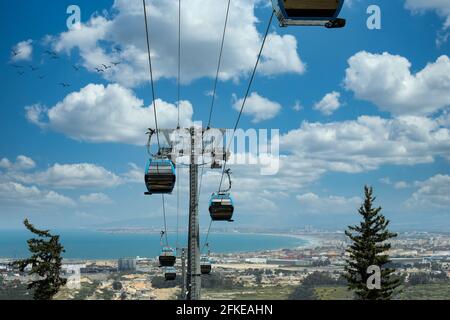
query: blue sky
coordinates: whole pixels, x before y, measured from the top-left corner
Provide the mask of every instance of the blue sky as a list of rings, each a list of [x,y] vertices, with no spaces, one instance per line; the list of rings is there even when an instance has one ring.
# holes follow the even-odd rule
[[[448,229],[450,209],[450,115],[450,75],[449,44],[446,37],[450,31],[450,3],[415,0],[376,1],[353,0],[345,5],[341,15],[348,20],[347,28],[339,30],[307,27],[280,28],[274,20],[240,128],[279,129],[282,155],[280,172],[274,176],[261,176],[256,166],[234,166],[233,192],[236,198],[236,227],[301,227],[307,225],[338,230],[357,220],[356,209],[361,201],[363,184],[373,185],[384,212],[398,229]],[[149,86],[141,1],[22,1],[1,2],[0,80],[2,84],[0,122],[3,138],[0,147],[0,228],[20,228],[23,217],[30,217],[36,224],[64,228],[131,225],[158,228],[162,226],[161,199],[144,197],[143,170],[147,157],[145,146],[145,128],[152,125],[151,92]],[[182,7],[182,79],[180,111],[183,125],[207,120],[225,10],[225,1],[195,1]],[[232,128],[238,114],[236,101],[243,97],[270,10],[266,1],[232,0],[223,60],[212,123],[214,127]],[[160,122],[167,127],[176,125],[177,1],[149,1],[150,33],[156,78],[156,92]],[[207,200],[218,183],[218,173],[207,170],[200,206],[202,227],[208,226]],[[366,7],[375,3],[381,8],[382,30],[368,30]],[[66,8],[74,3],[81,8],[81,25],[68,31]],[[180,176],[181,225],[187,215],[186,173],[183,169]],[[175,193],[167,198],[169,227],[176,226],[176,197]],[[94,68],[120,61],[118,66],[99,73]],[[56,60],[46,50],[56,52]]]

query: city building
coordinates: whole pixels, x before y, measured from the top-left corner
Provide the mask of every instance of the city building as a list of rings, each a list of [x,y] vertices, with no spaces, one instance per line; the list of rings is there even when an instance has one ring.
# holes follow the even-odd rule
[[[118,260],[118,268],[119,272],[126,271],[136,271],[136,259],[132,258],[122,258]]]

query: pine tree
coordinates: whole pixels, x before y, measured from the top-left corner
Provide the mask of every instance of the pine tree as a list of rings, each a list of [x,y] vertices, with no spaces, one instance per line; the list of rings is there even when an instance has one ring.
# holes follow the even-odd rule
[[[30,275],[34,275],[38,278],[28,284],[28,289],[34,291],[34,300],[51,300],[61,287],[65,285],[67,280],[60,277],[62,262],[61,253],[65,252],[64,248],[59,242],[59,236],[50,234],[49,230],[37,230],[26,218],[23,223],[29,231],[38,236],[38,238],[32,238],[27,241],[29,249],[32,255],[30,258],[13,262],[13,266],[17,266],[22,273],[28,265],[31,265]]]
[[[345,277],[347,281],[349,290],[353,291],[358,299],[367,300],[390,300],[400,284],[400,280],[392,274],[396,270],[385,267],[390,261],[386,252],[391,249],[391,244],[387,242],[390,239],[395,238],[397,234],[389,232],[388,228],[389,222],[381,213],[381,207],[373,208],[373,204],[375,200],[372,187],[365,186],[365,200],[363,204],[359,209],[359,213],[363,218],[360,224],[355,226],[349,226],[345,233],[352,242],[347,251],[350,257],[346,262],[347,264],[345,268],[346,273]],[[372,275],[367,273],[368,266],[378,266],[381,270],[381,285],[380,289],[369,289],[367,285],[367,280]]]

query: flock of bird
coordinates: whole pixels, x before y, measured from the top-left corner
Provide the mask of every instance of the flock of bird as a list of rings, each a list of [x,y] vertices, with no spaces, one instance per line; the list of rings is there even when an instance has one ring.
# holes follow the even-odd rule
[[[117,66],[122,63],[120,62],[111,62],[112,65],[107,65],[103,64],[99,67],[93,68],[99,73],[103,72],[107,71],[107,70]]]
[[[112,62],[109,64],[102,64],[99,66],[94,68],[93,72],[94,71],[101,73],[107,72],[108,70],[118,66],[122,62]],[[13,64],[12,66],[17,70],[17,74],[21,76],[25,75],[27,66],[26,65]],[[45,50],[44,55],[46,55],[49,59],[54,60],[60,59],[60,57],[55,51]],[[31,64],[28,67],[31,72],[35,72],[39,70],[39,68]],[[18,50],[12,50],[11,53],[13,57],[18,56],[21,52]],[[70,87],[70,84],[65,82],[61,82],[58,84],[64,88]],[[81,66],[77,65],[72,65],[72,68],[77,72],[81,70]],[[37,79],[42,80],[45,78],[45,75],[39,75]],[[114,49],[115,52],[119,52],[122,50],[116,46]]]

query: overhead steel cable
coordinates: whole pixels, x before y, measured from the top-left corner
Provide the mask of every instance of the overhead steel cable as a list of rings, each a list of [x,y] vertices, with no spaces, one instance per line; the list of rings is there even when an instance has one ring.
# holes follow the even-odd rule
[[[230,148],[239,123],[251,88],[252,83],[254,79],[259,62],[261,58],[262,52],[265,45],[266,41],[275,12],[273,10],[266,28],[266,29],[260,49],[257,58],[246,92],[236,123],[234,127],[232,136],[226,150],[226,155]],[[224,176],[227,171],[226,166],[228,160],[225,156],[221,178],[218,190],[219,193],[222,187],[223,181]],[[211,221],[207,233],[205,240],[205,243],[202,249],[203,250],[207,242],[210,232],[211,228],[212,220]]]
[[[240,112],[233,130],[233,133],[230,141],[227,147],[226,154],[230,148],[240,120],[242,114],[251,88],[252,83],[254,79],[259,62],[261,58],[262,52],[265,45],[266,41],[275,12],[276,11],[272,11],[263,39],[257,58],[252,74],[250,78],[249,82],[243,102],[241,107]],[[218,190],[219,193],[221,190],[224,176],[227,171],[226,166],[228,160],[225,156],[221,178]],[[206,237],[205,244],[202,249],[203,249],[207,242],[210,232],[212,220],[209,226]]]
[[[180,129],[180,95],[181,89],[180,91],[181,65],[181,0],[178,0],[178,66],[177,89],[177,109],[178,113],[177,124],[177,129]],[[177,252],[178,254],[179,242],[179,219],[180,199],[179,176],[180,170],[178,164],[177,166],[177,205],[176,231],[176,244]]]
[[[150,78],[152,93],[152,103],[154,111],[154,117],[156,133],[158,146],[158,155],[160,155],[161,149],[160,141],[159,136],[156,105],[156,98],[154,82],[151,56],[150,43],[148,27],[148,23],[146,7],[146,0],[143,0],[144,17],[145,23],[146,40],[148,56],[149,68]],[[164,221],[164,233],[167,247],[168,246],[167,225],[166,221],[165,202],[165,198],[162,193],[162,206]]]
[[[215,101],[218,80],[220,71],[224,45],[228,21],[231,0],[228,0],[227,8],[222,37],[218,62],[216,73],[216,75],[213,87],[212,98],[211,102],[209,115],[207,127],[207,130],[210,129],[212,119],[212,115]],[[201,192],[202,182],[204,172],[204,168],[202,166],[201,176],[200,174],[199,191],[199,197]],[[202,149],[203,147],[203,132],[202,134]]]
[[[231,0],[228,0],[225,19],[220,48],[219,56],[218,61],[215,78],[213,86],[212,96],[209,115],[208,119],[207,130],[209,130],[211,125],[213,111],[215,102],[217,87],[218,80],[221,67],[223,52],[229,15],[230,9]],[[204,175],[204,167],[202,166],[200,177],[198,195],[198,202],[201,194],[203,175]],[[203,143],[204,143],[203,136],[202,132],[202,153],[204,148]],[[208,229],[208,234],[209,236],[209,231],[211,227],[212,219]]]
[[[201,254],[203,252],[205,247],[208,245],[208,241],[213,220],[211,218],[210,222],[207,232],[204,243],[200,251]]]
[[[253,81],[255,76],[256,72],[266,41],[275,12],[276,11],[272,11],[264,36],[257,58],[252,74],[250,78],[249,82],[240,110],[236,123],[234,127],[232,135],[227,148],[227,153],[230,148],[232,143],[243,112],[251,87]],[[221,190],[224,176],[226,172],[226,165],[228,160],[229,159],[225,158],[223,169],[219,186],[218,191],[219,193]]]
[[[165,235],[166,245],[169,246],[167,231],[167,226],[165,204],[165,198],[163,193],[162,196],[162,206],[163,210],[164,224]]]
[[[214,105],[215,101],[217,85],[221,66],[223,51],[228,21],[230,6],[231,0],[228,0],[228,2],[225,20],[222,37],[220,50],[217,68],[216,75],[213,88],[212,97],[208,122],[207,128],[209,129],[210,128],[213,110]]]
[[[149,68],[150,78],[152,93],[152,103],[154,111],[154,118],[156,131],[158,146],[158,154],[160,150],[160,142],[158,129],[158,125],[157,116],[155,92],[153,76],[152,64],[151,55],[150,44],[148,28],[148,23],[146,7],[146,2],[147,1],[143,0],[144,14],[145,24],[146,40],[148,55]]]
[[[178,3],[178,67],[177,88],[177,107],[178,111],[177,126],[178,130],[180,127],[180,94],[181,88],[180,90],[181,82],[181,0],[179,0]]]

